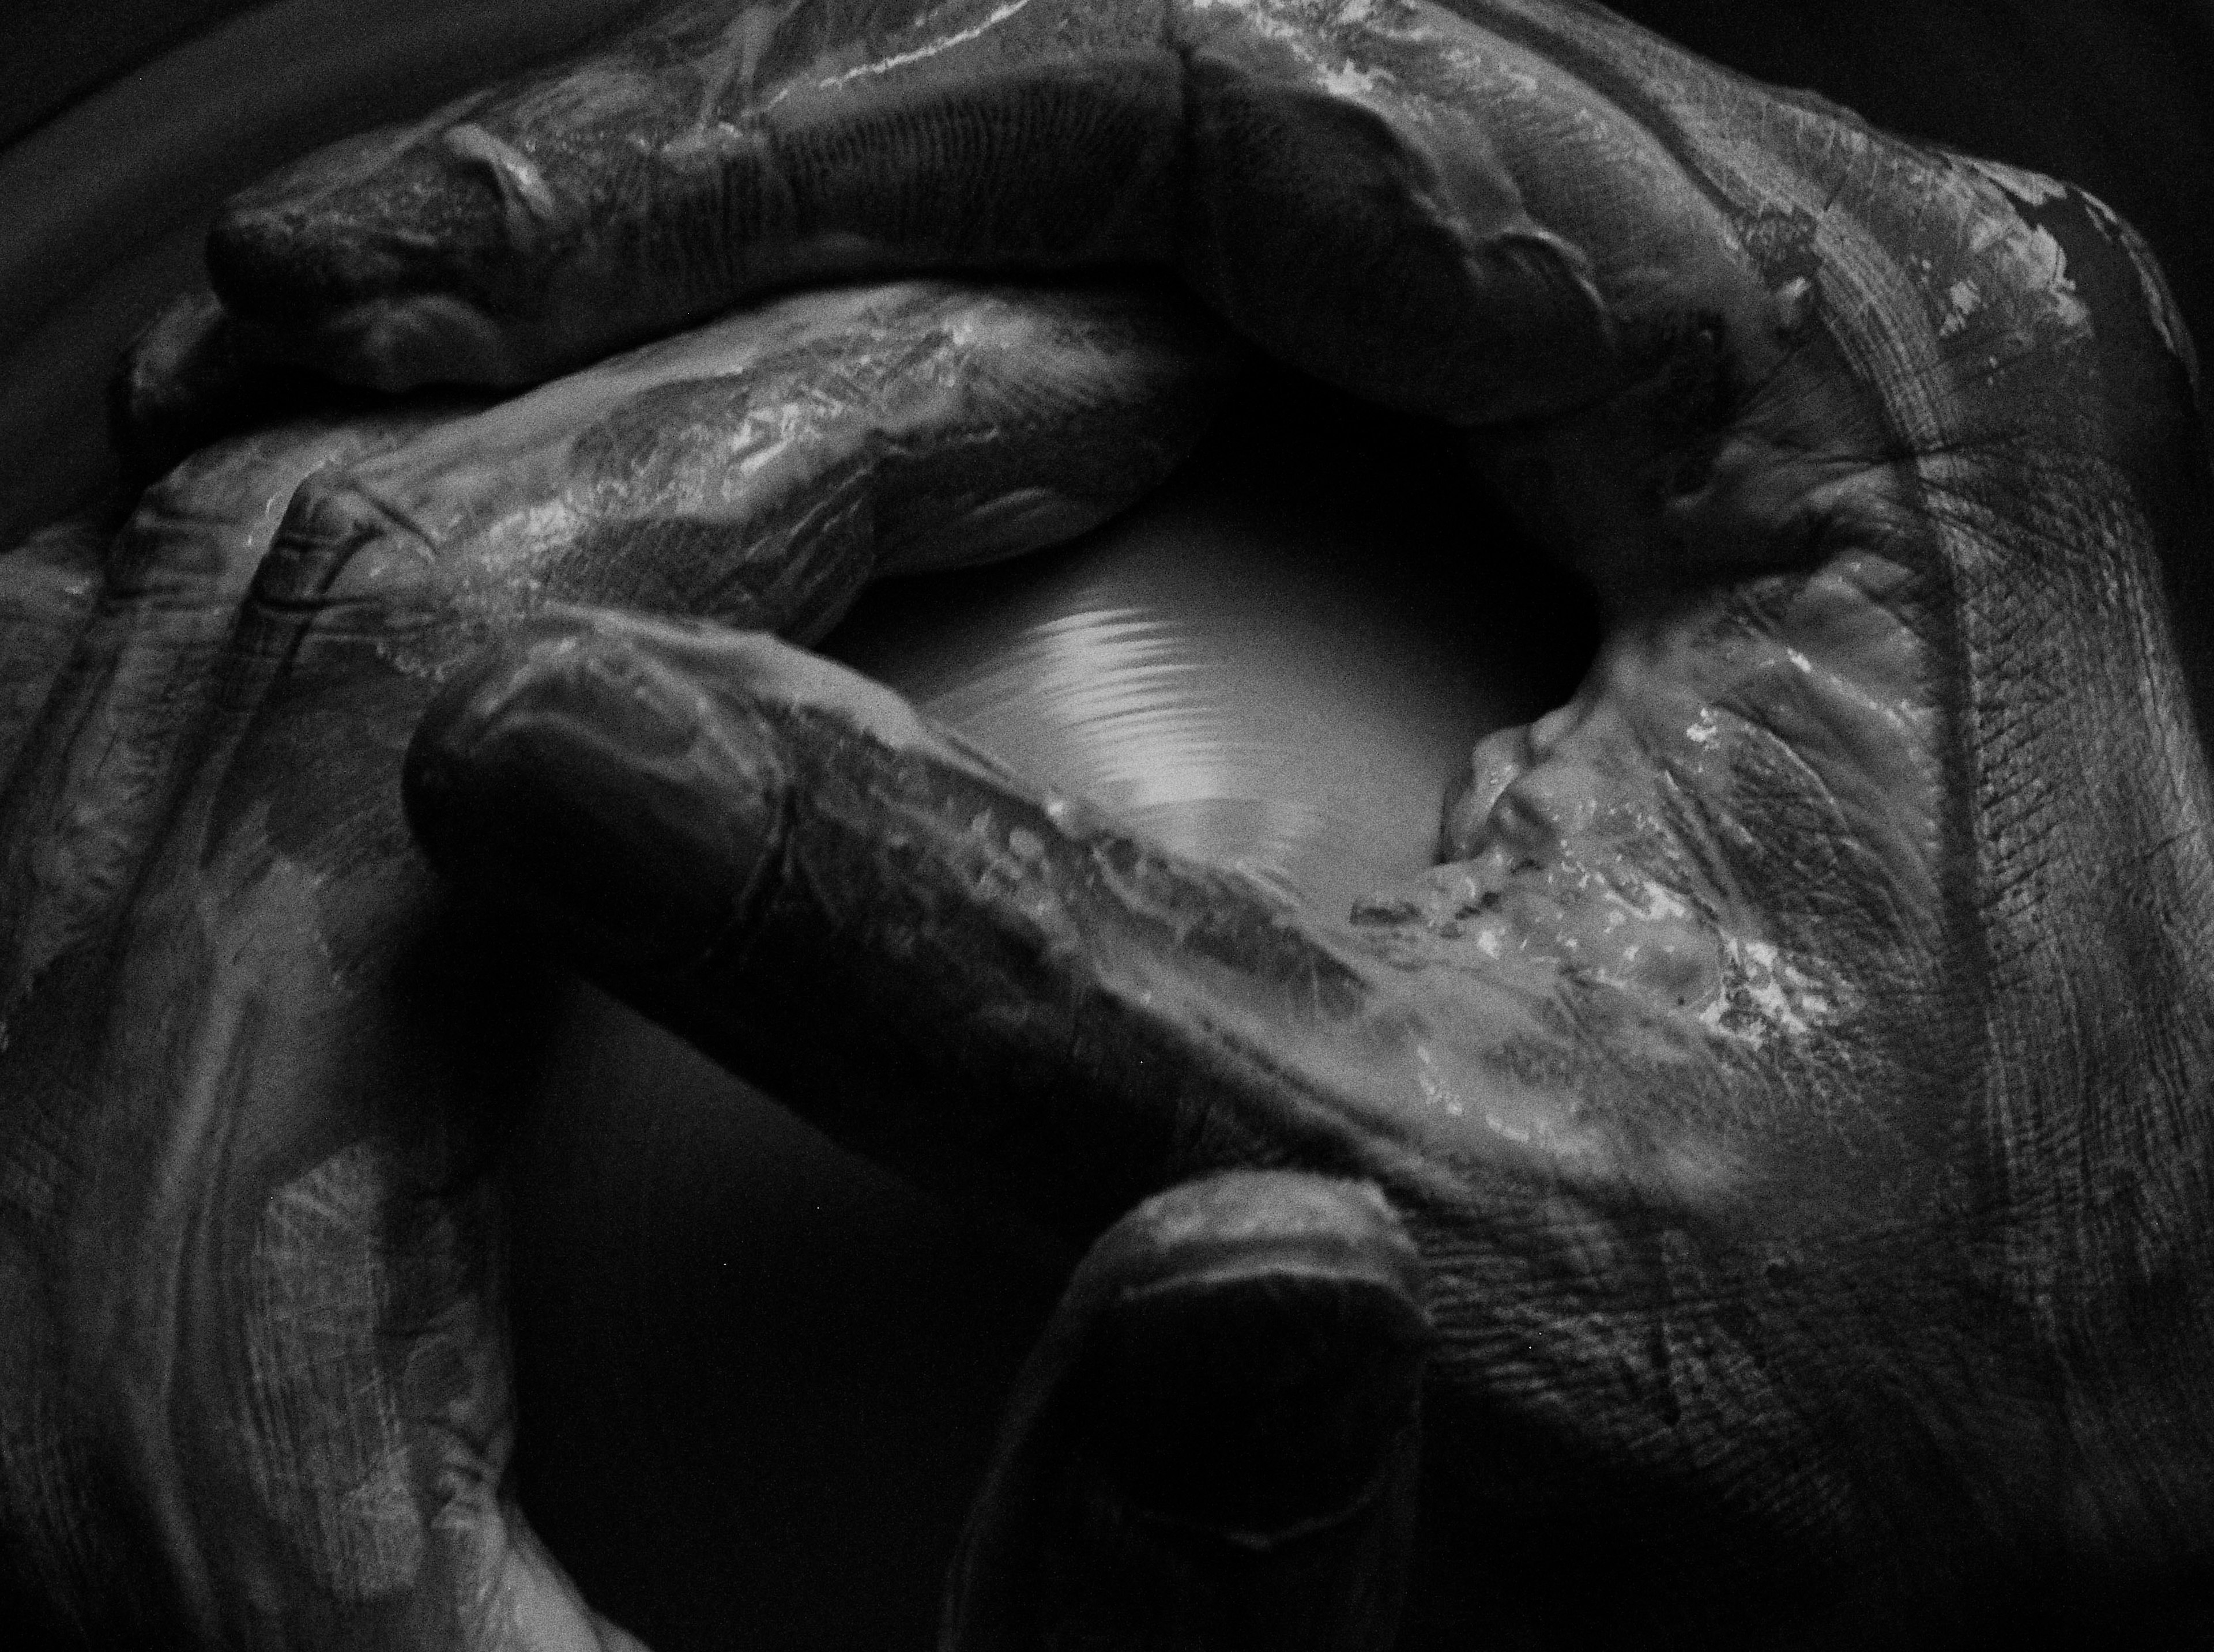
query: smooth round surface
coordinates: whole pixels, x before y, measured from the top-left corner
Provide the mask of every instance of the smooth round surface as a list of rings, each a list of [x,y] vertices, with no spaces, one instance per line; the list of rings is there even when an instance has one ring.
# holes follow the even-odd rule
[[[1302,484],[1263,457],[1214,454],[1120,520],[1075,545],[1012,565],[880,588],[830,640],[826,650],[899,689],[925,710],[1032,780],[1092,802],[1173,851],[1238,869],[1338,918],[1361,896],[1418,872],[1434,858],[1441,795],[1480,736],[1524,711],[1527,690],[1502,663],[1502,632],[1523,619],[1484,599],[1480,532],[1462,546],[1424,542],[1355,477]]]
[[[995,1228],[841,1152],[752,1089],[591,989],[569,997],[551,1080],[511,1163],[525,1503],[601,1606],[661,1649],[749,1643],[786,1649],[927,1644],[940,1576],[988,1458],[1001,1402],[1074,1254],[1038,1236]],[[1589,619],[1577,597],[1465,480],[1450,435],[1374,416],[1320,388],[1263,375],[1225,415],[1220,433],[1151,500],[1078,542],[1000,566],[890,582],[871,592],[822,649],[887,682],[1031,779],[1081,793],[1180,851],[1247,868],[1339,916],[1360,893],[1429,863],[1441,790],[1483,732],[1535,713],[1568,691],[1590,648]]]

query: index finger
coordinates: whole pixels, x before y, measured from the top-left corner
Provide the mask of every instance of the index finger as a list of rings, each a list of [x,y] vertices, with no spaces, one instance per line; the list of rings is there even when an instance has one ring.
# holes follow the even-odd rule
[[[1514,418],[1587,403],[1616,383],[1642,347],[1699,318],[1757,354],[1773,346],[1776,275],[1733,230],[1723,192],[1682,162],[1668,105],[1725,92],[1728,76],[1593,9],[1490,3],[1460,12],[1402,0],[945,0],[916,17],[903,6],[706,2],[669,9],[609,51],[458,105],[402,139],[369,139],[313,158],[235,201],[214,231],[211,264],[224,300],[278,348],[387,388],[435,379],[523,383],[780,285],[898,269],[1051,270],[1130,261],[1169,262],[1249,336],[1313,373],[1389,405],[1467,421]]]

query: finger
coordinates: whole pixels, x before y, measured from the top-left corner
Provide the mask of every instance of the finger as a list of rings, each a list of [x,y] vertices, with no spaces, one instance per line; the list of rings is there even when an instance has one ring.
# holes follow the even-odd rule
[[[1903,1149],[1880,1098],[1847,1118],[1769,1109],[1758,1151],[1725,1133],[1763,1076],[1717,1060],[1709,1038],[1720,1017],[1748,1043],[1826,1027],[1834,960],[1808,949],[1803,966],[1737,940],[1737,911],[1697,912],[1656,882],[1599,887],[1566,848],[1533,843],[1544,796],[1523,796],[1526,835],[1445,869],[1355,928],[1324,924],[1251,879],[1171,856],[1070,800],[1037,791],[925,722],[889,690],[765,637],[580,612],[546,620],[453,676],[415,730],[402,777],[408,817],[434,863],[459,882],[524,911],[576,966],[850,1144],[939,1183],[982,1191],[1067,1232],[1093,1234],[1135,1201],[1180,1180],[1243,1165],[1281,1164],[1377,1180],[1404,1204],[1481,1209],[1520,1241],[1532,1208],[1564,1197],[1789,1212],[1801,1223],[1862,1220]],[[1852,1141],[1852,1173],[1801,1146]],[[1618,850],[1613,876],[1643,875]]]
[[[51,525],[0,559],[0,789],[6,779],[91,611],[98,588],[101,557],[113,526],[105,510],[95,510]]]
[[[495,1574],[485,1594],[486,1619],[474,1626],[474,1644],[502,1648],[515,1646],[522,1652],[651,1652],[644,1643],[590,1607],[565,1570],[545,1546],[518,1508],[503,1503],[497,1519],[502,1539]]]
[[[485,1122],[506,1107],[526,1064],[514,978],[432,911],[405,838],[363,825],[388,796],[390,754],[286,743],[282,765],[252,757],[257,735],[333,727],[327,693],[284,681],[280,653],[237,628],[242,603],[286,499],[304,473],[401,439],[427,411],[371,423],[294,424],[203,451],[151,491],[108,557],[97,607],[0,815],[0,1156],[25,1169],[0,1186],[0,1301],[14,1490],[9,1536],[52,1596],[131,1640],[131,1629],[189,1623],[202,1640],[503,1646],[574,1652],[635,1645],[592,1614],[498,1495],[513,1432]],[[441,1044],[425,1000],[470,1033],[459,1059]],[[452,953],[444,991],[422,983]]]
[[[1065,1230],[1092,1234],[1141,1197],[1188,1176],[1249,1163],[1290,1163],[1399,1185],[1424,1175],[1404,1144],[1443,1128],[1477,1161],[1553,1166],[1555,1149],[1612,1127],[1622,1078],[1593,1056],[1589,1088],[1559,1098],[1531,1082],[1511,1040],[1543,1040],[1544,1061],[1578,1082],[1579,1042],[1544,1015],[1538,996],[1484,986],[1467,972],[1385,966],[1253,881],[1171,856],[1065,799],[1040,794],[921,722],[897,696],[835,666],[762,637],[602,614],[556,618],[456,675],[426,713],[409,750],[403,785],[411,820],[435,863],[460,881],[528,911],[583,969],[849,1143],[926,1176],[984,1189]]]
[[[109,385],[110,436],[130,484],[142,486],[170,469],[192,452],[223,437],[313,413],[369,405],[365,398],[348,398],[311,372],[258,359],[244,347],[234,322],[211,291],[203,290],[181,296],[150,323],[131,344]]]
[[[1177,1187],[1134,1210],[1092,1247],[1024,1373],[951,1579],[942,1643],[951,1652],[1030,1652],[1048,1647],[1191,1648],[1193,1652],[1366,1652],[1393,1644],[1414,1524],[1421,1381],[1428,1332],[1417,1258],[1379,1194],[1362,1186],[1281,1173],[1244,1173]]]
[[[948,0],[918,16],[815,7],[679,6],[615,49],[466,104],[376,154],[316,156],[236,199],[215,227],[209,253],[219,290],[272,344],[364,382],[525,381],[778,284],[892,269],[1060,269],[1135,259],[1171,263],[1247,334],[1321,375],[1401,407],[1477,420],[1583,404],[1618,379],[1623,350],[1705,319],[1758,353],[1775,329],[1768,289],[1707,180],[1689,174],[1647,84],[1711,91],[1716,73],[1592,13],[1483,7],[1473,20],[1432,7],[1324,8],[1293,0],[1239,3]]]
[[[1097,525],[1159,482],[1198,440],[1228,383],[1234,358],[1218,327],[1171,288],[1129,283],[1049,292],[908,283],[799,295],[616,358],[422,436],[388,454],[325,474],[294,503],[260,594],[277,607],[411,603],[436,619],[505,620],[551,597],[699,616],[812,638],[829,627],[871,578],[1005,557],[1068,538]]]
[[[448,561],[461,541],[498,537],[535,511],[570,530],[532,534],[541,565],[580,552],[588,533],[627,524],[628,561],[639,560],[640,539],[695,540],[737,521],[712,484],[719,468],[746,472],[749,495],[792,513],[840,491],[835,477],[863,466],[880,476],[872,570],[906,573],[1011,554],[1084,531],[1151,488],[1186,453],[1220,395],[1233,359],[1227,341],[1174,293],[1151,283],[1059,291],[967,293],[917,285],[806,297],[698,330],[660,350],[606,364],[413,445],[386,466],[347,472],[351,491],[374,496],[356,507],[439,539]],[[136,339],[110,387],[113,436],[130,472],[148,480],[217,437],[315,413],[378,416],[377,399],[335,389],[318,375],[254,356],[212,292],[183,296]],[[772,485],[751,473],[796,435],[807,463],[778,463]],[[571,570],[553,582],[568,594],[618,597]]]
[[[992,765],[925,728],[888,690],[765,637],[602,619],[555,625],[457,677],[426,714],[410,749],[404,783],[410,817],[435,863],[464,882],[527,907],[590,972],[845,1138],[925,1172],[993,1164],[1021,1204],[1091,1232],[1165,1182],[1261,1151],[1259,1131],[1238,1112],[1299,1022],[1341,1013],[1363,995],[1358,977],[1257,885],[1169,860],[1061,803],[1037,800]]]
[[[296,422],[211,448],[148,491],[107,551],[96,582],[80,546],[46,594],[72,618],[65,659],[58,631],[24,656],[27,672],[52,672],[34,722],[24,727],[0,806],[0,1004],[9,1003],[39,971],[92,933],[125,896],[164,812],[194,766],[193,731],[224,684],[217,667],[236,619],[238,606],[293,489],[317,467],[398,440],[410,421],[401,415],[379,423]]]

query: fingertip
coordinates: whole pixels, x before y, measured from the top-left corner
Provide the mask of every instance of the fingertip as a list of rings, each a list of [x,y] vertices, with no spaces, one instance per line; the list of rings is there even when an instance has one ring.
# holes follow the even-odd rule
[[[392,393],[429,384],[516,385],[543,375],[538,363],[518,363],[517,339],[492,313],[498,272],[516,258],[511,226],[497,210],[498,198],[437,145],[420,143],[413,128],[362,134],[305,156],[226,202],[211,224],[204,251],[211,285],[254,356],[310,367],[344,383]]]
[[[225,311],[259,329],[283,332],[315,318],[327,306],[396,275],[329,203],[314,202],[320,212],[272,197],[288,175],[282,173],[259,189],[224,203],[210,225],[203,253],[211,285]]]
[[[951,1583],[945,1644],[968,1652],[1059,1644],[1370,1651],[1392,1642],[1411,1551],[1420,1446],[1420,1395],[1429,1332],[1416,1253],[1373,1187],[1286,1173],[1234,1173],[1171,1190],[1128,1215],[1088,1254],[1028,1369]]]
[[[774,856],[787,781],[774,740],[740,709],[709,698],[633,640],[609,636],[583,622],[548,621],[473,661],[444,686],[423,715],[406,758],[401,784],[407,816],[431,861],[450,879],[522,909],[566,946],[586,968],[625,972],[676,969],[698,960],[728,930]]]
[[[1098,1302],[1086,1354],[1070,1395],[1086,1443],[1110,1469],[1129,1505],[1153,1518],[1212,1532],[1238,1546],[1265,1551],[1351,1518],[1381,1493],[1397,1441],[1416,1427],[1428,1331],[1418,1257],[1379,1192],[1371,1186],[1287,1173],[1235,1173],[1173,1189],[1139,1207],[1086,1261],[1075,1288]]]

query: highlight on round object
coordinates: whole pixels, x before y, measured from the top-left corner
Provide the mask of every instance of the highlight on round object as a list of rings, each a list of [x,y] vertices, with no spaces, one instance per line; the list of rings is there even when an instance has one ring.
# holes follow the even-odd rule
[[[1583,651],[1574,594],[1501,517],[1438,436],[1358,411],[1312,387],[1290,391],[1308,419],[1228,420],[1229,429],[1155,496],[1081,541],[1012,564],[878,586],[823,644],[823,650],[884,682],[1028,779],[1090,802],[1170,850],[1240,870],[1322,915],[1342,920],[1356,900],[1433,863],[1443,794],[1484,733],[1532,716],[1563,692]],[[1528,642],[1550,631],[1558,647],[1550,671]]]
[[[996,1429],[998,1407],[1073,1259],[1036,1234],[1003,1230],[838,1150],[757,1092],[596,990],[578,986],[566,1007],[549,1083],[511,1162],[523,1498],[542,1534],[602,1607],[660,1647],[724,1644],[737,1633],[793,1649],[926,1640],[943,1568]],[[997,565],[878,586],[820,648],[890,685],[1029,779],[1081,796],[1176,850],[1247,870],[1341,919],[1355,898],[1430,863],[1443,789],[1489,728],[1536,715],[1569,692],[1593,644],[1589,611],[1465,473],[1453,433],[1382,417],[1313,385],[1263,372],[1184,470],[1143,504],[1070,545]]]
[[[514,1469],[526,1513],[598,1607],[664,1652],[737,1643],[804,1649],[927,1643],[944,1570],[1016,1371],[1054,1301],[1068,1254],[923,1193],[835,1147],[763,1095],[592,987],[565,983],[545,1048],[546,1081],[506,1142],[510,1320],[520,1420]],[[1177,850],[1246,868],[1341,917],[1350,900],[1429,858],[1441,789],[1487,727],[1532,716],[1568,692],[1589,643],[1573,596],[1467,485],[1451,434],[1373,417],[1328,392],[1263,374],[1195,462],[1155,499],[1077,544],[1003,567],[893,582],[872,592],[829,646],[1037,779],[1086,795]],[[2,317],[0,521],[22,532],[112,480],[101,391],[125,340],[197,273],[206,214],[229,188],[339,131],[407,113],[552,46],[628,2],[269,0],[83,96],[0,155],[0,266],[16,308]]]

